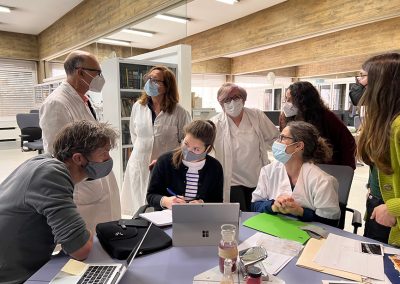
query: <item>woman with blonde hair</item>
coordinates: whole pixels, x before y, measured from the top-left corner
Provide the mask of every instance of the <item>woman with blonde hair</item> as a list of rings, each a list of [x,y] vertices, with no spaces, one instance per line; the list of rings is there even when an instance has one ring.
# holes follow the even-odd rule
[[[367,206],[366,223],[369,223],[371,219],[383,227],[390,228],[390,232],[387,240],[381,240],[395,246],[400,246],[400,115],[400,53],[389,53],[372,57],[364,63],[368,78],[368,84],[364,93],[360,101],[360,105],[364,105],[366,109],[357,147],[359,158],[375,170],[375,178],[372,170],[371,177],[376,180],[378,191],[381,195],[382,201],[374,206]],[[367,228],[375,234],[381,234],[382,229],[375,227],[373,228]],[[378,198],[370,194],[369,199]]]
[[[191,121],[190,114],[178,104],[179,96],[175,76],[171,70],[163,66],[155,66],[144,77],[145,81],[144,92],[137,102],[133,106],[130,121],[130,130],[133,147],[126,169],[122,188],[121,199],[122,214],[133,215],[145,202],[150,170],[155,161],[160,155],[173,149],[179,146],[184,136],[183,127]]]

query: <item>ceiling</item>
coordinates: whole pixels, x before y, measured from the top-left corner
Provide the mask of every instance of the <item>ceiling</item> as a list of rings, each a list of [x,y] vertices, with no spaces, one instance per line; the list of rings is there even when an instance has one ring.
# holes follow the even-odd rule
[[[37,35],[48,27],[80,3],[83,1],[81,0],[0,0],[0,5],[8,6],[13,9],[11,13],[0,13],[0,31],[4,31]]]
[[[128,42],[132,47],[150,49],[154,49],[158,47],[226,23],[278,4],[287,0],[243,0],[233,5],[226,4],[213,0],[192,0],[188,4],[163,12],[172,15],[190,18],[189,22],[185,24],[176,23],[159,19],[153,17],[139,23],[130,24],[130,28],[153,32],[153,37],[148,37],[117,31],[106,36],[107,38],[121,40]],[[0,30],[5,31],[37,35],[73,8],[83,1],[81,0],[0,0],[0,5],[3,5],[15,8],[11,13],[0,13]]]

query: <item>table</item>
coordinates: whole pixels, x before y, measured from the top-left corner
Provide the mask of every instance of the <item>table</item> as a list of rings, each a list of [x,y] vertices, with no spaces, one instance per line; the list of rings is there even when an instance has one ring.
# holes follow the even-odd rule
[[[173,247],[151,254],[139,257],[134,260],[126,273],[120,283],[150,284],[167,283],[171,283],[175,284],[182,283],[192,283],[194,276],[214,267],[218,265],[217,247]],[[294,283],[322,283],[321,280],[337,280],[342,279],[337,277],[296,266],[298,257],[294,257],[277,276],[289,284]],[[67,261],[70,258],[64,255],[54,257],[31,277],[26,283],[48,283],[58,272]],[[109,256],[102,248],[96,237],[95,239],[93,249],[86,262],[122,262],[118,260],[112,260]],[[314,223],[317,225],[323,227],[332,233],[354,239],[377,243],[376,241],[357,235],[324,224]],[[241,225],[239,233],[239,243],[253,235],[256,231]],[[255,214],[250,212],[243,212],[241,215],[241,223]],[[172,237],[172,228],[167,228],[166,231]]]

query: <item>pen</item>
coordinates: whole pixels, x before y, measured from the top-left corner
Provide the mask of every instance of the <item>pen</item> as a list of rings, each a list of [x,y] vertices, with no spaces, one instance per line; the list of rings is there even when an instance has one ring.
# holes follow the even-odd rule
[[[169,194],[178,198],[185,201],[186,203],[186,201],[183,197],[179,196],[174,192],[170,189],[168,188],[166,188],[166,189]]]

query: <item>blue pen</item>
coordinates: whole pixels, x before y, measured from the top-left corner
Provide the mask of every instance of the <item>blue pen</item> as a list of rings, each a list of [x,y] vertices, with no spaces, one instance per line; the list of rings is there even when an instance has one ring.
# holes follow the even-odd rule
[[[183,200],[186,202],[186,201],[183,197],[179,196],[174,192],[172,190],[168,188],[166,188],[168,193],[171,195]]]

